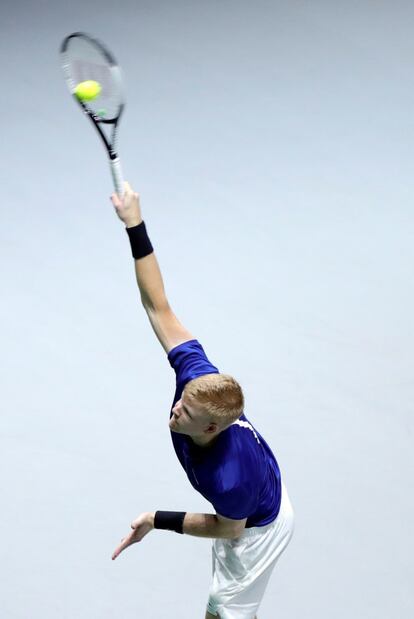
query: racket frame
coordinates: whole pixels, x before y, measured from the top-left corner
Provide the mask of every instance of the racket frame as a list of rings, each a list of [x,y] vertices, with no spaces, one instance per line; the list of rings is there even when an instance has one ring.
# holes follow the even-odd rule
[[[121,163],[117,150],[117,131],[119,122],[125,108],[125,102],[120,103],[118,117],[111,119],[103,119],[92,111],[85,102],[78,98],[74,91],[73,80],[69,71],[65,56],[71,39],[76,38],[81,38],[85,39],[91,44],[98,48],[108,62],[111,68],[116,68],[118,72],[119,85],[122,90],[121,70],[112,53],[97,39],[83,32],[75,32],[65,37],[61,45],[60,52],[63,59],[62,65],[68,87],[73,97],[90,120],[100,136],[108,154],[111,172],[116,192],[121,198],[124,192],[124,182]],[[110,141],[101,127],[101,125],[107,125],[112,126],[112,132]]]

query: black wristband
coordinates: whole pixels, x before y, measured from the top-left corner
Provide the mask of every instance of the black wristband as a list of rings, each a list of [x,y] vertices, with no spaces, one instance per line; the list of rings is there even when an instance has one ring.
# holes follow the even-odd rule
[[[183,525],[186,512],[160,511],[156,511],[154,518],[154,528],[174,531],[178,533],[183,534]]]
[[[135,259],[139,259],[145,257],[153,252],[153,248],[150,240],[147,233],[146,228],[144,221],[143,220],[140,224],[126,229],[127,234],[128,234],[131,246],[132,254]]]

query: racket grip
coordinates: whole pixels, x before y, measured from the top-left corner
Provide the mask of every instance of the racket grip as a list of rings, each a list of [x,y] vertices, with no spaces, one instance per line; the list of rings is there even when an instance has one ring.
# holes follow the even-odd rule
[[[124,181],[123,174],[119,157],[114,159],[110,159],[110,165],[114,186],[116,192],[121,199],[124,192]]]

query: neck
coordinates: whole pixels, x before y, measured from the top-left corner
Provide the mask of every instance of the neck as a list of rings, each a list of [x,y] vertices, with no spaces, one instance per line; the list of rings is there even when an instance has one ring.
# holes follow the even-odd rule
[[[212,436],[205,436],[199,435],[190,437],[191,439],[197,446],[206,448],[212,446],[215,442],[217,440],[218,436],[219,433],[217,433]]]

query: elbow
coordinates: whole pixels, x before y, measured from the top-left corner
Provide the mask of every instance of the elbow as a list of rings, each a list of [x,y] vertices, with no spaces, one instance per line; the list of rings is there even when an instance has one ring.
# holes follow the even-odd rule
[[[167,298],[159,299],[156,301],[149,296],[143,292],[141,292],[141,301],[143,306],[147,313],[153,314],[165,312],[171,309],[170,308]]]
[[[215,515],[216,527],[218,524],[220,531],[220,537],[227,539],[235,539],[239,537],[242,533],[246,525],[241,526],[240,524],[234,525],[230,525],[221,521]]]

